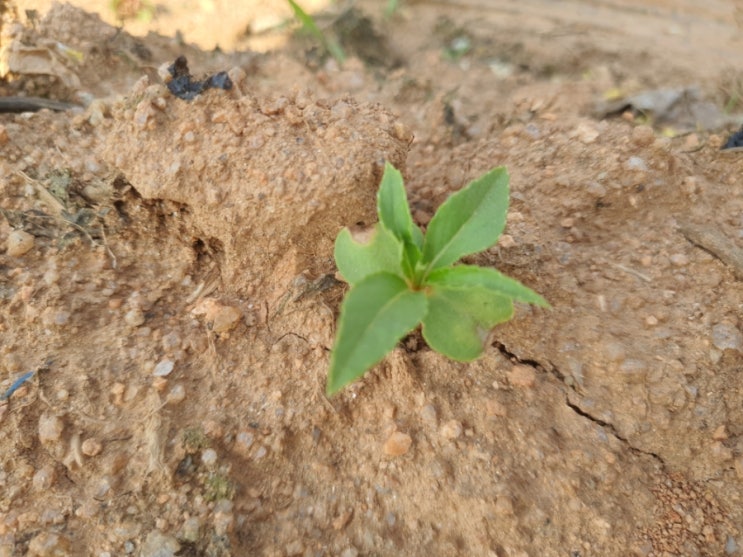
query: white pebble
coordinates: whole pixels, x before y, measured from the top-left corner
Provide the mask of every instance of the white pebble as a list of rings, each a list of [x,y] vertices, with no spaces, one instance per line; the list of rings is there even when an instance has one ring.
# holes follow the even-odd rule
[[[627,161],[625,165],[626,169],[629,170],[647,171],[648,169],[647,165],[644,159],[640,158],[641,157],[631,156]]]
[[[212,467],[216,464],[218,456],[214,449],[209,448],[203,451],[201,456],[201,460],[204,465],[208,467]]]
[[[166,359],[159,362],[155,367],[153,371],[153,375],[157,377],[165,377],[169,375],[173,370],[174,366],[174,362],[170,360]]]
[[[458,438],[462,435],[463,431],[463,427],[461,423],[455,420],[450,420],[442,425],[440,432],[442,436],[446,439],[451,440]]]
[[[743,352],[743,334],[734,325],[727,323],[717,323],[712,330],[712,342],[718,349],[723,350],[730,349],[739,352]]]
[[[46,491],[53,485],[56,476],[54,468],[50,465],[46,465],[37,471],[32,478],[32,484],[35,490],[40,491]]]
[[[680,253],[678,254],[674,254],[669,257],[671,262],[674,266],[681,267],[686,266],[689,262],[688,257],[684,254]]]
[[[38,430],[39,440],[43,443],[52,443],[60,440],[64,427],[62,420],[58,417],[52,414],[43,413],[39,420]]]

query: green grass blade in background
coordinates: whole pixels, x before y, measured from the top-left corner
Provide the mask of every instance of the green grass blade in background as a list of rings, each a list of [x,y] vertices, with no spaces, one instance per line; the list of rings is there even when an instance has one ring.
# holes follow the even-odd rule
[[[293,11],[295,16],[307,33],[315,38],[339,64],[343,64],[346,57],[341,45],[335,40],[329,37],[319,29],[313,17],[308,14],[293,0],[287,0]]]

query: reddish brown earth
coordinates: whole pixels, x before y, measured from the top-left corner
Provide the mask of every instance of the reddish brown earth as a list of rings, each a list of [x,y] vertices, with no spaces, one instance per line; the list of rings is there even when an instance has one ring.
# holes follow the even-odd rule
[[[46,97],[82,105],[76,110],[0,115],[0,394],[27,371],[38,371],[0,406],[0,555],[187,556],[379,555],[596,556],[740,556],[743,542],[743,295],[741,154],[719,149],[741,122],[740,9],[728,2],[509,1],[404,2],[395,17],[384,19],[380,2],[358,2],[352,18],[336,7],[317,21],[335,27],[352,57],[341,67],[280,26],[288,12],[280,2],[244,2],[237,11],[217,0],[197,3],[155,3],[148,24],[129,19],[121,32],[109,6],[100,18],[81,9],[30,2],[3,5],[0,60],[12,66],[0,94]],[[423,226],[446,196],[496,165],[509,167],[512,195],[507,228],[498,246],[471,259],[517,278],[550,300],[551,311],[520,306],[513,320],[497,329],[483,359],[465,365],[432,353],[415,333],[363,379],[329,400],[323,392],[343,284],[336,281],[331,242],[342,226],[373,222],[376,187],[385,159],[403,168],[415,218]],[[162,69],[183,53],[196,76],[227,70],[237,85],[229,91],[210,90],[190,102],[175,98],[161,82]],[[665,114],[635,113],[620,102],[609,111],[605,99],[651,90],[693,87]],[[370,18],[379,38],[358,31],[361,14]]]

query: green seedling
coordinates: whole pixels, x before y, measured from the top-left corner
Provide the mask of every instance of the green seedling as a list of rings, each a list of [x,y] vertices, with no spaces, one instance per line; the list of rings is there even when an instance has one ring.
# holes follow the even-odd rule
[[[338,41],[333,38],[328,36],[320,30],[313,17],[311,16],[293,0],[287,0],[293,11],[295,17],[301,25],[303,30],[309,35],[316,39],[329,54],[335,59],[338,64],[342,65],[346,58],[345,53]]]
[[[339,272],[351,287],[342,304],[336,339],[331,354],[327,390],[329,396],[357,379],[378,362],[405,336],[422,323],[422,335],[431,348],[456,361],[471,361],[481,355],[491,328],[513,317],[513,300],[549,307],[543,298],[525,286],[493,269],[455,263],[465,256],[485,250],[495,244],[505,226],[509,197],[509,175],[504,167],[496,168],[470,183],[443,203],[430,222],[425,236],[419,227],[413,223],[401,174],[387,162],[377,197],[379,221],[366,241],[358,241],[346,227],[336,238],[334,255]]]

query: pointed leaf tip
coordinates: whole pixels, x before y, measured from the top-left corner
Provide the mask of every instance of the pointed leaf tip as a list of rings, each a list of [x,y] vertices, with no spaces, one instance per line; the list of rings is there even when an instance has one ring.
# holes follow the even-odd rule
[[[509,175],[504,167],[497,167],[479,178],[471,182],[463,189],[449,197],[439,208],[429,224],[423,247],[422,262],[429,271],[450,265],[467,255],[479,252],[493,246],[505,227],[509,198]]]

